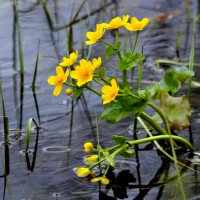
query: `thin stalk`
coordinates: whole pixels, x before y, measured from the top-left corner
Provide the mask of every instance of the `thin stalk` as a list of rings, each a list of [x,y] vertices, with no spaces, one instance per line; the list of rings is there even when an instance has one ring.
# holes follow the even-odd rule
[[[19,21],[18,12],[16,12],[16,22],[17,26],[18,40],[19,55],[20,69],[20,73],[22,74],[24,73],[24,69],[23,54],[23,50],[22,45],[21,34],[20,25]]]
[[[77,86],[71,83],[66,82],[62,84],[72,87],[77,87]]]
[[[133,46],[130,54],[129,59],[131,58],[134,53],[137,43],[139,34],[139,31],[137,31],[136,34]]]
[[[180,48],[181,34],[181,28],[180,26],[177,34],[176,43],[176,53],[178,60],[180,57]]]
[[[71,146],[71,142],[73,130],[73,126],[74,112],[74,100],[71,101],[71,105],[70,120],[70,130],[69,137],[68,146],[68,150]]]
[[[189,66],[188,62],[180,62],[172,60],[162,59],[158,59],[153,62],[157,65],[157,68],[160,68],[160,64],[171,64],[183,66]],[[193,63],[193,66],[195,66],[199,67],[200,65],[200,64],[196,63]]]
[[[29,146],[31,134],[31,130],[32,122],[35,124],[38,129],[39,127],[39,126],[36,121],[35,119],[31,118],[30,117],[27,124],[26,139],[25,148],[25,152],[28,153]]]
[[[39,58],[39,51],[40,41],[39,39],[38,45],[38,49],[36,57],[35,65],[34,74],[32,82],[32,88],[36,87],[35,86],[36,79],[37,75],[38,64]]]
[[[159,131],[157,132],[163,135],[168,135],[166,131],[160,126],[148,115],[144,112],[140,114],[140,117],[150,124],[156,131]]]
[[[141,85],[142,75],[143,69],[143,65],[142,61],[139,65],[139,69],[137,81],[137,89],[139,92]]]
[[[104,86],[104,84],[96,79],[94,79],[95,82],[102,86]]]
[[[96,94],[100,96],[102,95],[100,92],[91,87],[87,85],[85,87]]]
[[[114,50],[115,50],[120,60],[122,59],[122,57],[119,50],[117,50],[114,46],[103,39],[100,39],[100,41],[101,41],[105,44],[110,47]]]
[[[154,109],[159,115],[164,123],[165,126],[168,134],[171,134],[171,132],[168,121],[163,113],[159,108],[160,107],[158,107],[154,104],[151,102],[149,102],[148,105]]]
[[[193,146],[186,140],[185,139],[178,136],[171,135],[173,136],[165,135],[161,135],[157,136],[154,136],[149,138],[145,138],[131,141],[128,141],[128,144],[133,145],[144,143],[153,141],[158,140],[163,140],[170,139],[170,137],[174,140],[176,140],[184,144],[189,148],[193,150],[195,150]]]
[[[5,144],[8,144],[9,142],[9,123],[6,112],[6,108],[4,100],[3,93],[1,85],[1,81],[0,83],[0,93],[2,104],[3,115],[4,123],[4,140]]]
[[[122,77],[123,87],[125,88],[127,84],[127,70],[123,70],[123,72],[121,73],[123,73]]]
[[[194,18],[193,25],[192,41],[191,51],[190,52],[189,67],[190,70],[193,71],[194,65],[194,59],[195,49],[195,45],[196,29],[196,23],[198,19],[199,18]],[[188,83],[188,98],[190,102],[191,92],[191,87],[192,81],[192,77],[190,77]]]
[[[128,32],[129,34],[128,30],[126,30],[124,38],[124,44],[123,42],[124,46],[124,55],[127,51],[127,46],[128,36]]]
[[[187,20],[187,23],[190,23],[190,1],[189,0],[185,0],[185,12]]]

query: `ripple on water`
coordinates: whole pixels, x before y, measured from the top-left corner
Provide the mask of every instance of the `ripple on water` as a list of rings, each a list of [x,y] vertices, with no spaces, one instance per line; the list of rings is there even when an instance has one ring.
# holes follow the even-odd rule
[[[42,148],[43,152],[52,153],[56,153],[67,152],[71,151],[71,148],[69,148],[62,146],[46,146],[48,147],[44,147],[43,150]]]

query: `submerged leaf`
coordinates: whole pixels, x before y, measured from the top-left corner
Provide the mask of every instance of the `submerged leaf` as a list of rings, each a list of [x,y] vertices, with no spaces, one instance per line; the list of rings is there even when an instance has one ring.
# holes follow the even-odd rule
[[[181,97],[173,97],[171,96],[167,93],[166,93],[161,96],[160,105],[162,111],[166,117],[169,122],[171,130],[181,130],[190,126],[190,119],[191,115],[190,110],[190,104],[186,96],[184,95]],[[161,120],[158,116],[157,113],[153,118],[159,122],[161,122]]]

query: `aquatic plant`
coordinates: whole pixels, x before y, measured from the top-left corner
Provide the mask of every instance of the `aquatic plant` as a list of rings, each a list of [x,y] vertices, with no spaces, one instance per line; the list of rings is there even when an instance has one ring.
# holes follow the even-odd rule
[[[191,116],[190,109],[190,103],[186,95],[177,95],[186,81],[191,78],[194,74],[193,70],[184,66],[180,67],[172,67],[164,71],[162,79],[148,86],[144,89],[140,88],[142,77],[142,65],[145,58],[143,54],[135,51],[139,36],[140,31],[146,28],[150,21],[147,17],[140,21],[136,17],[132,17],[129,23],[129,15],[124,15],[123,18],[117,17],[113,18],[110,22],[106,23],[97,24],[94,32],[90,31],[86,33],[86,45],[98,45],[95,43],[102,42],[105,46],[105,54],[108,59],[112,56],[117,56],[118,60],[115,65],[117,70],[121,71],[121,78],[114,77],[109,76],[103,66],[104,62],[101,57],[95,58],[88,60],[82,58],[79,62],[79,66],[76,62],[78,58],[78,50],[72,52],[68,58],[64,57],[60,64],[57,68],[56,66],[57,76],[49,76],[48,83],[56,86],[53,93],[56,97],[60,94],[61,90],[64,85],[68,86],[66,93],[68,95],[72,95],[76,98],[82,95],[84,88],[99,96],[102,100],[102,104],[104,108],[99,118],[109,123],[117,123],[122,119],[128,116],[133,116],[134,128],[134,133],[140,125],[146,131],[147,137],[140,139],[130,140],[123,136],[113,135],[112,138],[116,144],[110,147],[104,148],[98,144],[96,147],[89,141],[84,144],[84,151],[88,153],[94,150],[95,154],[85,158],[85,166],[75,168],[78,177],[86,177],[92,182],[100,182],[103,184],[109,184],[109,178],[106,176],[110,168],[115,169],[115,159],[118,154],[126,158],[130,158],[135,156],[134,146],[144,143],[153,142],[158,149],[169,158],[174,161],[175,165],[184,165],[176,159],[175,147],[179,145],[185,146],[193,151],[194,148],[188,141],[177,134],[176,131],[180,131],[190,126],[190,120]],[[119,37],[119,32],[123,29],[127,31],[136,32],[134,41],[131,51],[122,52],[122,43]],[[128,76],[130,71],[139,66],[139,70],[136,82],[136,89],[129,84]],[[112,29],[115,33],[116,39],[114,43],[110,43],[104,39],[104,34]],[[165,151],[164,144],[159,142],[164,140],[171,149],[171,153]],[[151,116],[145,111],[148,106],[154,110],[155,114]],[[95,82],[101,86],[101,91],[91,86],[91,82]],[[67,78],[69,74],[70,79]]]

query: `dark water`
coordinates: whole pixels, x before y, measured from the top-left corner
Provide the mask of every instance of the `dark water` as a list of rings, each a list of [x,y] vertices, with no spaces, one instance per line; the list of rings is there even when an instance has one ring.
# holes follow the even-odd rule
[[[101,101],[89,93],[85,92],[85,98],[75,103],[74,109],[73,130],[71,135],[70,127],[71,99],[62,94],[58,98],[52,95],[52,87],[47,84],[48,76],[54,74],[55,68],[62,57],[66,55],[70,27],[73,34],[74,42],[74,49],[78,49],[81,55],[81,38],[88,30],[93,29],[96,23],[106,21],[113,17],[127,13],[138,18],[149,17],[152,21],[150,25],[140,36],[140,43],[137,50],[141,51],[141,46],[144,45],[144,53],[146,58],[143,84],[147,85],[149,81],[159,79],[160,75],[154,63],[155,59],[179,59],[184,62],[188,62],[191,45],[192,24],[187,24],[185,12],[185,2],[180,0],[163,1],[159,0],[139,1],[131,0],[111,2],[107,1],[88,0],[83,5],[80,13],[76,14],[83,1],[61,0],[48,0],[46,4],[53,19],[53,23],[49,23],[48,18],[40,1],[32,0],[24,0],[18,1],[19,19],[23,47],[24,77],[23,100],[21,97],[21,81],[17,37],[17,30],[15,11],[12,1],[6,1],[0,0],[0,76],[4,97],[7,115],[9,119],[10,139],[9,153],[10,157],[10,172],[8,176],[7,185],[4,193],[4,177],[0,177],[0,200],[5,195],[5,199],[24,200],[45,200],[49,199],[70,200],[99,199],[99,188],[97,184],[88,183],[74,174],[72,168],[83,165],[83,143],[88,140],[96,143],[96,118],[102,110]],[[156,149],[138,151],[138,157],[134,159],[118,159],[116,175],[122,170],[129,170],[137,180],[130,185],[125,199],[140,199],[151,200],[160,199],[164,200],[173,199],[181,199],[178,181],[173,179],[176,173],[173,163],[168,166],[168,161],[159,156]],[[26,125],[30,116],[40,122],[41,129],[39,135],[39,140],[35,167],[33,172],[27,171],[27,164],[24,153]],[[111,137],[114,133],[130,136],[131,119],[127,119],[116,125],[111,125],[99,120],[100,143],[106,146],[112,144]],[[199,129],[200,122],[199,105],[200,101],[199,88],[192,88],[192,134],[189,138],[188,130],[181,133],[184,137],[192,142],[196,148],[200,148]],[[199,173],[189,170],[185,170],[182,177],[184,187],[187,199],[200,199],[199,178]],[[115,60],[106,61],[102,50],[103,46],[99,44],[92,47],[91,57],[102,56],[108,69],[108,73],[117,75],[113,68]],[[4,174],[3,118],[3,111],[0,105],[0,151],[1,155],[0,164],[0,176]],[[38,70],[35,93],[31,88],[39,40],[40,41]],[[198,2],[194,0],[190,2],[190,21],[198,12]],[[195,55],[195,62],[200,63],[199,54],[199,26],[197,23],[197,31]],[[178,55],[175,49],[177,34],[181,28],[181,42]],[[35,148],[36,131],[33,126],[30,150]],[[195,67],[196,74],[194,79],[199,81],[199,69]],[[199,171],[199,162],[190,166]],[[19,140],[12,137],[17,134],[22,134]],[[109,189],[107,195],[113,197],[113,191]],[[113,40],[113,35],[107,35],[107,40]],[[144,136],[143,131],[137,137]],[[187,155],[182,155],[184,162]],[[30,151],[30,162],[33,156]],[[105,187],[100,188],[105,193]],[[121,187],[122,194],[125,189]],[[75,21],[71,23],[75,15]],[[87,54],[87,48],[83,53]],[[134,36],[129,37],[133,40]],[[169,183],[161,184],[168,181]],[[102,199],[106,199],[105,195]]]

